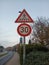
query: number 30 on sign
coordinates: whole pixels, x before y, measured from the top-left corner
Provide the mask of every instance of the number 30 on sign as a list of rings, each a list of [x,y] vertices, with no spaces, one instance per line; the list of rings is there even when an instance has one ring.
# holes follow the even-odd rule
[[[20,24],[17,29],[18,34],[22,36],[27,36],[31,33],[31,29],[30,25],[26,24]]]

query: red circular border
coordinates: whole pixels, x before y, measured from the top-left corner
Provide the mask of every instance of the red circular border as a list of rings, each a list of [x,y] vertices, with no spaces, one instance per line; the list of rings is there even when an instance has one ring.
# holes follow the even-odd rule
[[[17,29],[18,34],[22,36],[27,36],[31,33],[31,29],[30,25],[26,24],[20,24]],[[19,30],[20,27],[23,26],[24,25],[28,26],[30,30],[28,34],[21,34]]]

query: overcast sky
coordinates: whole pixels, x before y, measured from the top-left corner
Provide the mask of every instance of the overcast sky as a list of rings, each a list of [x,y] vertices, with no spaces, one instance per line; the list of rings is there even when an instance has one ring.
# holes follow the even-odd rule
[[[20,24],[14,23],[14,22],[18,16],[20,14],[17,12],[24,10],[22,9],[27,9],[25,10],[29,13],[33,20],[37,19],[37,17],[41,17],[41,16],[49,18],[49,0],[0,0],[0,45],[3,45],[5,47],[12,46],[18,43],[19,43],[19,39],[20,37],[17,32],[16,30],[18,25]],[[27,40],[28,40],[28,39],[27,38]]]

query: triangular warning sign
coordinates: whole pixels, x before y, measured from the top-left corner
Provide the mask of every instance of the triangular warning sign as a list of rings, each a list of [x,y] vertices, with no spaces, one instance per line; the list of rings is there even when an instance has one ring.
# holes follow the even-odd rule
[[[16,23],[21,23],[25,22],[28,23],[32,23],[34,21],[32,19],[26,11],[24,8],[23,10],[18,17],[15,22]]]

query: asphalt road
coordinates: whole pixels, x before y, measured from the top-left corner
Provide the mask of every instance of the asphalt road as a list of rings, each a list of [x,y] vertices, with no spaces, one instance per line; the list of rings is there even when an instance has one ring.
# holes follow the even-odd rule
[[[12,59],[12,57],[14,54],[15,53],[11,51],[9,52],[8,53],[8,54],[2,57],[0,57],[0,65],[4,65],[11,57]]]

